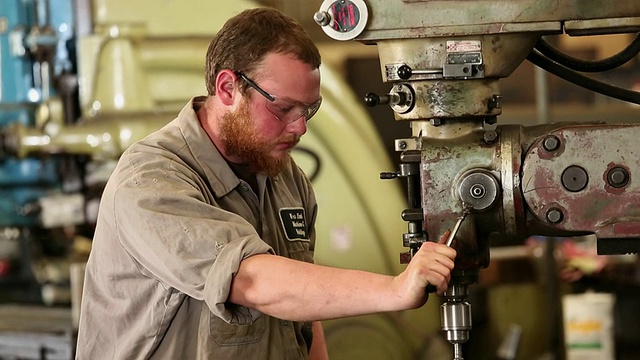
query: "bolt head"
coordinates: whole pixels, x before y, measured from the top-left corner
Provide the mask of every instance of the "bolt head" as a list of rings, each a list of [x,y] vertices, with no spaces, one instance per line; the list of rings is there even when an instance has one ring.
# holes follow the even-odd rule
[[[563,220],[563,216],[564,216],[561,210],[556,208],[553,208],[549,209],[546,215],[547,220],[552,223],[555,224],[559,223]]]
[[[552,135],[545,137],[543,141],[543,148],[547,151],[553,151],[557,150],[560,146],[560,141],[556,136]]]

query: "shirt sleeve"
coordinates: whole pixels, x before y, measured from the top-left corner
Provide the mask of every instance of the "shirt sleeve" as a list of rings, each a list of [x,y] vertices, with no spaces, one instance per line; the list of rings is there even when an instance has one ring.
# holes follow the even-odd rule
[[[139,162],[137,166],[130,164],[116,177],[112,208],[117,231],[117,239],[134,260],[143,275],[157,279],[164,287],[173,288],[191,297],[205,302],[213,314],[228,322],[242,324],[249,323],[259,315],[258,311],[227,303],[232,278],[236,273],[242,260],[256,254],[273,253],[273,249],[260,238],[252,225],[240,216],[216,206],[214,198],[205,181],[186,166],[174,163],[169,168],[148,163]]]

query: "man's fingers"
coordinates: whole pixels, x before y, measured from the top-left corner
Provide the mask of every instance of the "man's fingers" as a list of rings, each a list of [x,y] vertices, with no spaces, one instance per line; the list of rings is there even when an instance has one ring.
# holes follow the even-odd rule
[[[452,248],[441,243],[426,242],[421,245],[421,249],[418,253],[419,255],[424,256],[430,257],[429,253],[430,254],[439,254],[444,256],[450,259],[450,260],[454,260],[457,254],[456,250]]]
[[[441,277],[448,282],[450,278],[451,267],[448,264],[436,261],[437,262],[432,263],[430,266],[429,270],[434,274],[437,276],[441,276]]]
[[[420,276],[427,285],[428,290],[430,285],[435,288],[436,293],[441,294],[447,290],[451,277],[451,270],[453,270],[457,253],[455,249],[446,245],[446,242],[452,231],[448,230],[440,237],[438,243],[428,241],[423,243],[420,249],[415,255],[410,264],[413,269],[418,269]]]
[[[442,276],[444,275],[437,273],[439,274],[432,274],[430,279],[428,283],[437,290],[435,292],[441,295],[443,293],[448,289],[448,284],[450,280],[450,276]]]

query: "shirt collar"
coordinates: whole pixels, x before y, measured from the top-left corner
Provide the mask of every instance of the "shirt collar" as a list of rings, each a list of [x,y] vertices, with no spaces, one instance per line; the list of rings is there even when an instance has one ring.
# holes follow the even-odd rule
[[[191,99],[180,112],[178,116],[179,127],[184,137],[187,141],[187,146],[209,181],[216,197],[221,197],[229,193],[240,184],[240,181],[202,127],[200,123],[195,110],[201,106],[207,97],[199,96]]]

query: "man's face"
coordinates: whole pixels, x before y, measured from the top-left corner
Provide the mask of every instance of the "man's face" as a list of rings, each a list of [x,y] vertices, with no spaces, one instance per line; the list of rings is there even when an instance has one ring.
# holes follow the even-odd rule
[[[250,166],[254,172],[271,176],[279,174],[289,162],[291,149],[300,141],[300,135],[284,133],[274,139],[270,139],[262,134],[251,115],[248,99],[244,98],[236,110],[226,114],[222,117],[220,125],[220,138],[226,150],[227,154],[243,160],[244,164]]]
[[[225,114],[220,121],[219,137],[225,149],[226,155],[239,162],[250,166],[253,171],[270,176],[280,173],[290,161],[290,152],[307,130],[306,120],[303,116],[290,122],[280,120],[269,107],[269,100],[253,89],[248,89],[235,109]],[[264,91],[295,103],[312,104],[320,98],[320,78],[319,71],[291,56],[277,53],[267,54],[261,65],[262,71],[256,80]]]

